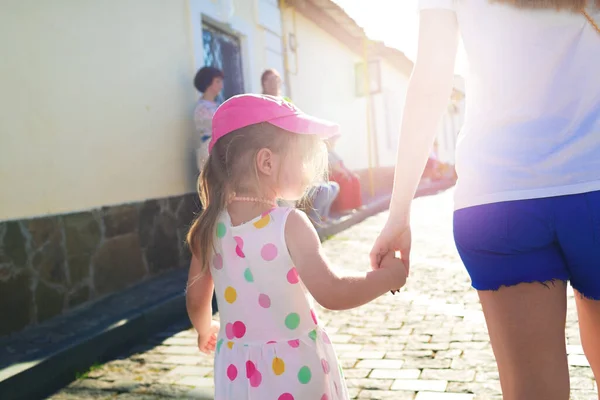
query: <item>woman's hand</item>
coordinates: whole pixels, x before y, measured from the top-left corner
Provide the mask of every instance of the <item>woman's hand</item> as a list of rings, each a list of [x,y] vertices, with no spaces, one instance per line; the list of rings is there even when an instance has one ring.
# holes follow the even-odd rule
[[[220,329],[220,322],[213,320],[209,328],[204,332],[199,332],[197,341],[199,350],[206,354],[210,354],[215,350],[217,341],[217,335]]]
[[[400,252],[400,259],[403,263],[406,269],[407,276],[408,276],[410,267],[411,232],[409,220],[403,221],[388,219],[387,223],[375,242],[370,254],[370,259],[372,270],[379,269],[383,259],[390,251],[394,256],[396,252]]]

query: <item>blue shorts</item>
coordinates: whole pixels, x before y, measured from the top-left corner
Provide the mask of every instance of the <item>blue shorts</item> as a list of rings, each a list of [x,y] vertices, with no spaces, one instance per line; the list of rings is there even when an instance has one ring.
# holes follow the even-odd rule
[[[585,297],[600,300],[600,190],[582,194],[487,204],[457,210],[454,214],[454,237],[457,248],[471,278],[473,287],[479,290],[496,290],[502,286],[510,286],[525,282],[547,282],[555,280],[570,281],[572,286]]]

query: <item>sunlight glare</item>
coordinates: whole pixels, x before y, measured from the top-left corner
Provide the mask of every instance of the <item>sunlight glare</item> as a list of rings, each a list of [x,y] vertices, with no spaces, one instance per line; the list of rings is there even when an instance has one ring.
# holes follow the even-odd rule
[[[410,59],[414,61],[417,53],[417,40],[419,23],[418,18],[418,0],[362,0],[333,0],[340,6],[361,26],[372,40],[378,40],[383,42],[388,46],[400,49]],[[464,76],[467,69],[466,55],[461,40],[455,68],[456,73]]]

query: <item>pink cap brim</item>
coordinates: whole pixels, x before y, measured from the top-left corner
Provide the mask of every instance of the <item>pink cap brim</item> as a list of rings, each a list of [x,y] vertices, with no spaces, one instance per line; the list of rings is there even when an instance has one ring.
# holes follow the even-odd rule
[[[268,120],[268,123],[293,133],[300,134],[306,134],[317,135],[322,138],[325,139],[340,135],[340,129],[339,125],[328,121],[313,117],[303,113],[301,113]]]

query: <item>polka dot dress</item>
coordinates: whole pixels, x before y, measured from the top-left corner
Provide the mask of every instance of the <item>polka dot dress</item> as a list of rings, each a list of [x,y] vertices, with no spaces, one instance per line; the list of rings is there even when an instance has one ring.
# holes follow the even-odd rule
[[[331,343],[324,330],[319,326],[317,316],[312,306],[312,299],[301,281],[289,255],[284,236],[285,223],[291,208],[276,208],[247,223],[233,227],[227,212],[223,213],[218,222],[216,230],[215,253],[212,260],[211,271],[215,284],[221,324],[215,356],[215,400],[345,400],[349,398],[342,374]]]

